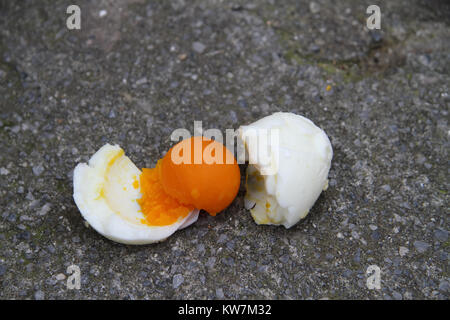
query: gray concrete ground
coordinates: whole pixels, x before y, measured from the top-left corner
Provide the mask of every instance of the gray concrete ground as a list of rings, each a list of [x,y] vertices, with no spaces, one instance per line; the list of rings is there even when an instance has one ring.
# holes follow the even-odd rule
[[[450,52],[450,9],[448,1],[352,1],[271,1],[186,1],[104,0],[100,1],[0,1],[0,298],[24,299],[83,298],[176,298],[377,299],[449,299],[448,179]],[[256,225],[243,206],[244,185],[232,206],[214,218],[203,213],[197,223],[159,244],[133,247],[113,243],[85,226],[72,198],[72,171],[76,164],[87,159],[105,142],[118,143],[139,167],[152,166],[172,144],[169,135],[177,127],[193,128],[193,120],[202,120],[204,128],[236,128],[279,110],[295,112],[311,119],[329,134],[334,150],[329,189],[323,193],[307,218],[292,229]],[[81,7],[81,30],[66,29],[66,6],[76,3]],[[381,9],[381,30],[368,33],[366,7],[376,3]],[[81,290],[67,289],[68,266],[76,264],[81,270]],[[368,290],[366,272],[371,264],[380,267],[381,289]]]

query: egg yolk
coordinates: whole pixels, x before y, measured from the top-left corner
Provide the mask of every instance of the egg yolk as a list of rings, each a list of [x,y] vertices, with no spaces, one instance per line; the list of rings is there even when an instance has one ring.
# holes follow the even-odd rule
[[[222,144],[216,141],[199,136],[196,136],[182,141],[170,149],[161,161],[161,165],[158,168],[161,183],[165,192],[175,198],[181,203],[185,205],[191,205],[198,209],[202,209],[214,216],[231,204],[238,192],[240,184],[240,172],[239,167],[233,153]]]
[[[155,168],[150,169],[146,168],[142,169],[142,172],[139,178],[140,182],[142,197],[137,201],[145,218],[141,222],[147,225],[154,226],[165,226],[170,225],[187,216],[194,208],[193,206],[180,204],[177,200],[169,196],[164,190],[161,182],[159,178],[158,169],[160,165],[160,160]],[[139,183],[135,180],[133,187],[137,188]]]
[[[142,223],[152,226],[163,226],[170,225],[187,216],[194,208],[203,209],[213,216],[227,207],[236,196],[240,185],[240,171],[234,155],[222,144],[213,140],[202,137],[193,137],[182,141],[170,149],[166,155],[158,161],[155,168],[144,168],[139,178],[139,182],[133,181],[133,187],[137,189],[139,185],[142,196],[137,201],[145,218]],[[178,158],[183,158],[183,162],[179,163]]]

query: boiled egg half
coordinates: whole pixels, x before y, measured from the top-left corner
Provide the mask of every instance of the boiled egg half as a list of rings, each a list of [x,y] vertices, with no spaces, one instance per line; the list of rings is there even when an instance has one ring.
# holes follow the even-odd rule
[[[238,132],[248,154],[249,163],[246,174],[246,186],[245,205],[250,211],[254,220],[258,224],[282,225],[288,229],[305,217],[320,195],[328,186],[328,175],[333,154],[331,143],[324,131],[307,118],[292,113],[278,112],[257,121],[249,125],[240,127]]]
[[[88,163],[79,163],[74,170],[74,200],[82,215],[89,225],[104,236],[114,241],[127,244],[145,244],[163,241],[176,231],[186,227],[197,221],[200,209],[214,215],[226,208],[233,200],[238,192],[240,181],[240,172],[236,160],[229,150],[219,142],[201,137],[193,137],[182,141],[169,150],[163,158],[158,161],[155,168],[145,168],[141,171],[125,154],[124,150],[117,145],[106,144],[91,157]],[[231,157],[234,161],[219,161],[220,157]],[[200,160],[194,159],[199,149],[201,153]],[[206,153],[211,157],[203,158]]]

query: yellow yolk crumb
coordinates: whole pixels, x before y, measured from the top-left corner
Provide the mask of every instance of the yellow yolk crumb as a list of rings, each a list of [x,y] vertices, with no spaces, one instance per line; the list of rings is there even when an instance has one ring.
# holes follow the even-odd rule
[[[331,85],[329,85],[326,87],[326,91],[330,91],[332,89]]]
[[[132,185],[134,189],[138,189],[139,187],[139,182],[136,180],[134,180]]]
[[[151,169],[143,168],[140,177],[140,182],[142,198],[137,200],[145,219],[142,219],[142,223],[152,226],[165,226],[170,225],[187,216],[195,207],[180,204],[176,199],[175,199],[166,194],[159,178],[158,169],[158,164],[157,167]],[[136,186],[134,182],[132,186]]]

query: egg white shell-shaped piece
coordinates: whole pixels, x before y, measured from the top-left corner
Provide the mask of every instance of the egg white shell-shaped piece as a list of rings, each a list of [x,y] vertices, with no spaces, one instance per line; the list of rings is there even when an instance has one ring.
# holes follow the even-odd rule
[[[250,210],[255,222],[259,224],[265,224],[282,225],[289,228],[305,217],[321,193],[328,185],[328,173],[330,169],[333,153],[331,144],[325,132],[307,118],[291,113],[278,112],[257,121],[247,126],[240,126],[239,131],[239,136],[243,142],[248,153],[249,163],[247,170],[247,190],[245,198],[246,208]],[[262,135],[266,131],[278,133],[272,136],[278,137],[276,143],[270,138],[261,139]]]
[[[141,222],[144,217],[136,200],[141,198],[140,187],[134,187],[133,183],[139,182],[140,171],[129,158],[125,156],[124,151],[117,145],[106,144],[91,157],[88,164],[82,162],[76,166],[73,177],[74,189],[74,200],[82,215],[91,227],[110,240],[126,244],[146,244],[163,241],[177,230],[188,226],[196,221],[198,217],[199,210],[195,209],[184,218],[171,225],[165,226],[149,226]]]

